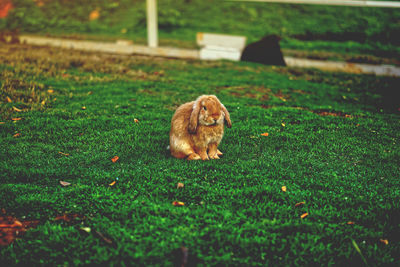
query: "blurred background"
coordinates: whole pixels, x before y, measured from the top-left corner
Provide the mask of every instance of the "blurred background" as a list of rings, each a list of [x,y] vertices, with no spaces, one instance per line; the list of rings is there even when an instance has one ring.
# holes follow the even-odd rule
[[[236,2],[209,0],[158,0],[158,21],[160,46],[170,46],[186,48],[196,48],[196,32],[207,32],[247,36],[247,43],[254,42],[269,34],[275,34],[281,37],[281,46],[285,54],[311,54],[315,57],[329,58],[334,57],[336,53],[364,57],[383,57],[398,61],[400,57],[400,8],[356,7],[303,5],[272,3]],[[125,39],[132,40],[137,44],[146,44],[146,0],[0,0],[0,31],[4,31],[81,39],[108,40]]]

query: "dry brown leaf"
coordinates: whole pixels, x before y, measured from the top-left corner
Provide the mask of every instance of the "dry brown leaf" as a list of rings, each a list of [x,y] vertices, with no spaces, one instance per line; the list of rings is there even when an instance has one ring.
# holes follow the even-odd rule
[[[85,110],[86,110],[86,107],[84,106],[80,109]]]
[[[46,91],[51,94],[55,92],[54,91],[53,89],[50,89]]]
[[[177,188],[183,188],[184,186],[184,184],[180,182],[177,183]]]
[[[386,239],[380,239],[380,242],[384,244],[384,245],[388,245],[389,243],[390,242]]]
[[[286,186],[282,186],[281,190],[284,192],[286,192],[287,191],[287,187]]]
[[[14,106],[13,105],[13,110],[17,112],[21,112],[22,110]]]
[[[135,118],[134,121],[135,123],[139,123],[139,120]]]
[[[7,102],[10,103],[12,102],[11,98],[7,96],[6,99]]]
[[[22,223],[15,218],[10,216],[0,216],[0,246],[5,246],[11,244],[18,236],[26,231],[26,229],[24,228]]]
[[[299,202],[295,204],[295,207],[298,207],[305,204],[305,202]]]
[[[63,181],[60,181],[60,184],[64,187],[72,185],[71,184],[71,183]]]
[[[347,222],[348,225],[351,225],[356,224],[352,221]]]
[[[77,221],[79,220],[77,219],[82,220],[86,219],[86,217],[82,215],[76,214],[64,214],[62,215],[57,216],[53,219],[56,221],[61,221],[70,222],[75,220]]]
[[[16,218],[9,216],[6,215],[6,211],[3,209],[1,210],[0,221],[0,246],[6,246],[10,244],[17,238],[24,234],[28,228],[36,227],[36,226],[41,222],[37,220],[27,221],[20,221]]]
[[[116,181],[113,181],[113,182],[108,185],[110,186],[114,186],[116,183]]]
[[[269,133],[265,132],[267,133],[263,133],[260,135],[265,136],[269,136]]]
[[[23,118],[11,118],[11,120],[16,121],[18,121],[22,119]]]
[[[5,122],[0,122],[0,124],[5,124]]]
[[[71,154],[61,152],[57,152],[60,154],[64,156],[69,156]]]
[[[1,5],[0,14],[0,18],[4,18],[8,16],[10,10],[14,8],[14,6],[13,6],[11,1],[7,2],[8,1],[2,1],[1,3],[0,1]]]
[[[17,133],[12,136],[15,138],[16,138],[20,136],[22,134],[19,133]]]
[[[117,156],[114,156],[111,160],[114,164],[117,160],[118,162],[119,157]]]
[[[177,201],[173,201],[172,204],[175,206],[184,206],[185,205],[184,202]]]
[[[308,216],[310,214],[307,213],[305,213],[300,216],[301,218],[302,219]]]
[[[99,10],[95,9],[97,10],[93,10],[89,15],[89,20],[93,21],[94,20],[98,19],[100,15],[100,14]]]

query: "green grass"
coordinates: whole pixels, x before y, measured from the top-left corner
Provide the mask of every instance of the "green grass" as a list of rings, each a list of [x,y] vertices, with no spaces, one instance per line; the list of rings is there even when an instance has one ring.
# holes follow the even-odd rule
[[[283,49],[294,49],[312,51],[323,51],[343,53],[364,54],[400,59],[399,41],[400,27],[399,21],[400,9],[303,5],[263,3],[241,3],[225,1],[201,0],[164,0],[158,2],[158,11],[159,33],[161,44],[188,47],[195,47],[195,37],[197,32],[207,32],[233,34],[246,36],[249,42],[253,42],[268,34],[277,34],[283,37],[281,44]],[[145,43],[146,31],[145,0],[117,0],[113,1],[101,0],[82,1],[42,0],[43,6],[37,6],[34,1],[13,0],[15,8],[6,19],[0,21],[0,29],[18,29],[24,33],[35,33],[55,35],[73,35],[96,36],[101,35],[106,38],[127,38],[139,43]],[[94,10],[99,10],[99,19],[89,21],[89,14]]]
[[[132,56],[117,56],[24,46],[5,45],[0,48],[1,88],[0,123],[0,207],[21,220],[39,219],[41,223],[10,245],[0,249],[0,262],[11,265],[71,265],[96,264],[119,265],[171,265],[177,248],[187,246],[189,253],[189,261],[201,265],[258,266],[362,265],[383,266],[399,264],[400,244],[399,228],[400,194],[399,104],[394,97],[399,85],[399,78],[327,73],[314,70],[270,67],[248,63],[190,61]],[[216,94],[230,111],[233,127],[227,130],[219,148],[225,155],[221,160],[191,162],[172,158],[166,149],[169,141],[170,120],[177,106],[202,94]],[[69,223],[53,220],[57,216],[66,213],[86,216]],[[184,202],[186,206],[176,207],[171,204],[175,200]],[[72,183],[70,187],[61,187],[60,180]],[[112,244],[105,242],[96,231],[110,239]],[[92,233],[81,232],[81,227],[90,227]],[[111,160],[116,154],[120,158],[115,164]],[[184,183],[184,188],[177,188],[178,181]],[[384,245],[379,239],[388,239],[388,245]],[[8,95],[14,101],[9,103],[5,100]],[[305,205],[295,207],[296,203],[303,201]],[[269,137],[259,135],[268,131]],[[13,111],[14,106],[24,111]],[[15,116],[23,119],[14,122]],[[307,211],[308,217],[300,218]]]

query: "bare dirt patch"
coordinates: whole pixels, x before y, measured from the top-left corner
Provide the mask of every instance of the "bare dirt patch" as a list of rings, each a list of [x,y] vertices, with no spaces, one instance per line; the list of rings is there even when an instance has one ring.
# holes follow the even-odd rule
[[[120,79],[136,80],[140,79],[153,80],[157,80],[165,75],[162,70],[155,72],[146,72],[139,67],[146,61],[148,64],[149,57],[116,55],[101,53],[95,53],[46,47],[33,47],[25,45],[13,44],[6,44],[0,48],[0,61],[3,65],[12,67],[18,73],[27,73],[33,76],[54,77],[61,79],[78,81],[82,80],[93,79],[93,75],[87,74],[108,74],[108,78],[103,76],[106,81]],[[155,64],[161,67],[159,59],[151,61]]]

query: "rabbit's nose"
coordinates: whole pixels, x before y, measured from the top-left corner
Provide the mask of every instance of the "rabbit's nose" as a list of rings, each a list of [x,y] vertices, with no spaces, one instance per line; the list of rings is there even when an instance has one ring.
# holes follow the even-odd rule
[[[220,115],[221,114],[213,114],[212,116],[215,121],[219,119]]]

